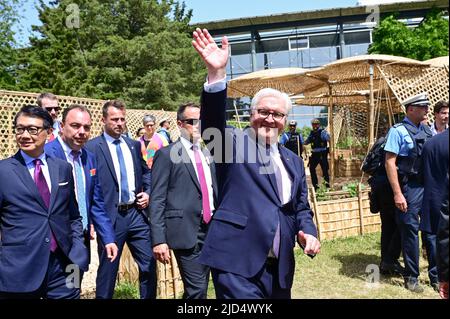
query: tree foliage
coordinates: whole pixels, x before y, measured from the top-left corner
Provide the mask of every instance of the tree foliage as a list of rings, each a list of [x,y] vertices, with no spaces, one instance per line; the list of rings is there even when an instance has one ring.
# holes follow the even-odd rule
[[[13,89],[15,85],[15,70],[16,50],[14,49],[15,45],[13,26],[18,20],[19,16],[17,8],[23,3],[19,0],[0,0],[0,88]]]
[[[382,20],[380,24],[373,32],[373,42],[369,48],[369,53],[374,54],[386,54],[406,57],[423,61],[436,57],[448,55],[449,45],[449,23],[443,16],[440,10],[433,8],[416,28],[409,28],[402,22],[397,20],[394,15],[389,16]]]
[[[25,50],[19,63],[21,70],[16,84],[21,90],[32,91],[50,91],[57,94],[107,99],[122,98],[131,108],[173,109],[180,103],[189,100],[198,100],[198,93],[205,76],[204,68],[191,45],[191,29],[189,22],[193,12],[186,9],[185,4],[170,0],[59,0],[51,2],[48,6],[40,0],[39,15],[42,25],[33,28],[40,35],[30,39],[31,46]]]

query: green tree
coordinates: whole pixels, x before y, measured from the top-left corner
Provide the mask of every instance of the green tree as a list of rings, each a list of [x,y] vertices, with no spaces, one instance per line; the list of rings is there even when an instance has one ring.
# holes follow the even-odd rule
[[[18,8],[22,5],[22,1],[18,0],[0,0],[0,88],[5,89],[13,89],[15,86],[15,62],[17,55],[15,48],[16,43],[14,39],[13,25],[19,20]]]
[[[409,28],[402,22],[397,20],[395,15],[389,16],[382,20],[379,26],[373,31],[373,42],[370,46],[368,51],[372,54],[386,54],[406,57],[423,61],[431,58],[448,55],[449,41],[448,20],[445,19],[441,11],[437,9],[432,9],[426,16],[420,24],[415,28]]]
[[[204,69],[191,44],[191,28],[189,24],[193,10],[187,10],[185,4],[170,0],[77,0],[59,0],[51,2],[48,6],[40,0],[39,15],[42,25],[34,28],[40,35],[29,40],[31,44],[21,62],[22,68],[18,84],[22,90],[33,91],[47,90],[57,94],[107,99],[122,98],[130,108],[173,109],[180,103],[189,100],[198,100],[198,92],[205,75]]]

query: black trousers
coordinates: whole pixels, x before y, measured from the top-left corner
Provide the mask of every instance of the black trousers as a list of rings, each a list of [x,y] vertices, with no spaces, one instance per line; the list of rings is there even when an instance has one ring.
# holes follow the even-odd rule
[[[320,165],[322,172],[323,177],[325,181],[326,187],[330,188],[329,181],[329,168],[327,155],[328,151],[322,151],[320,152],[312,152],[312,154],[309,161],[309,165],[312,183],[314,188],[317,189],[318,187],[318,179],[317,175],[316,170],[317,165]]]
[[[206,299],[210,272],[210,268],[207,266],[199,263],[198,259],[206,236],[208,225],[202,222],[199,228],[197,239],[197,244],[191,249],[178,249],[173,251],[178,264],[184,287],[183,299]]]

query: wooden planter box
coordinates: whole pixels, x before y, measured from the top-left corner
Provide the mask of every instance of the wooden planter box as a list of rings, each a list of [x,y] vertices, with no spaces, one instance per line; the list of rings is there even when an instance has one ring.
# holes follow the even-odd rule
[[[342,157],[335,160],[335,176],[338,177],[349,177],[360,176],[361,172],[360,168],[362,163],[362,159],[352,158],[342,158]]]
[[[318,234],[319,240],[330,239],[360,235],[368,233],[377,232],[381,230],[381,221],[379,215],[370,213],[370,205],[368,195],[368,190],[363,190],[359,187],[358,197],[322,201],[317,201],[315,192],[313,188],[310,190],[312,206],[313,206],[315,222],[318,229]],[[335,193],[349,193],[341,190],[341,192],[333,192]]]

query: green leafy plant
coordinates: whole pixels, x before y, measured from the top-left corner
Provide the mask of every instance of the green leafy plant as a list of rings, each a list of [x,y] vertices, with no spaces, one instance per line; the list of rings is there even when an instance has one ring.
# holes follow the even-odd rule
[[[342,187],[342,190],[348,191],[350,195],[350,197],[357,197],[358,195],[358,183],[356,182],[350,182]],[[365,185],[363,184],[361,184],[361,189],[364,189],[365,187]]]
[[[316,197],[317,201],[326,201],[331,199],[331,197],[327,194],[329,190],[326,186],[325,181],[321,181],[323,182],[321,183],[316,191]]]
[[[139,299],[139,294],[138,285],[135,283],[125,281],[117,284],[114,292],[113,299]]]

